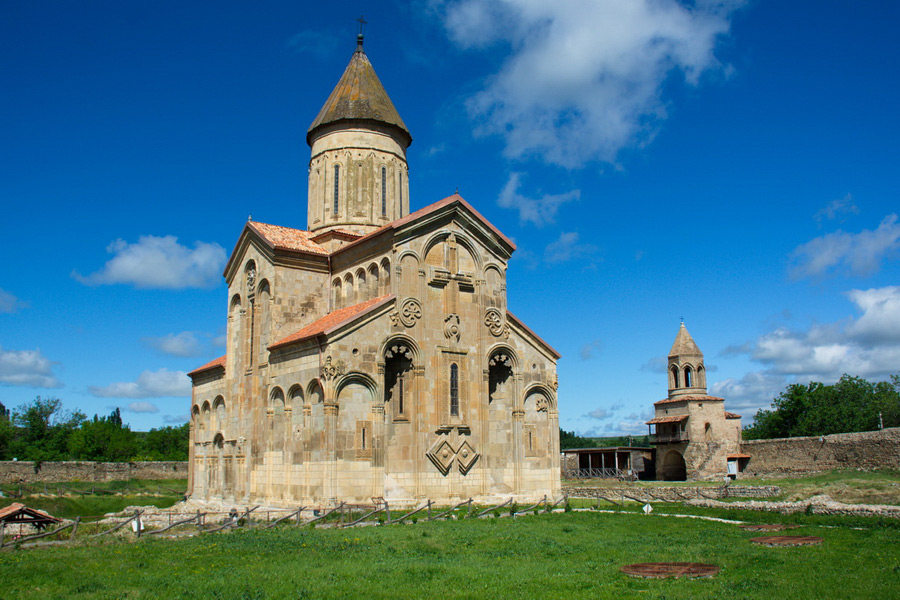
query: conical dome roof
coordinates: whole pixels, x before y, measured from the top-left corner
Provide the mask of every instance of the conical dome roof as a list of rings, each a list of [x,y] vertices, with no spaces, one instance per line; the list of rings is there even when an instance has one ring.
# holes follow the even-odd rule
[[[362,48],[362,39],[360,35],[357,48],[339,81],[310,127],[307,136],[307,142],[311,145],[313,134],[318,128],[341,121],[375,121],[396,129],[408,146],[413,139],[389,97]]]
[[[703,354],[698,347],[682,322],[672,347],[669,353],[669,358],[673,358],[679,356],[698,356],[702,358]]]

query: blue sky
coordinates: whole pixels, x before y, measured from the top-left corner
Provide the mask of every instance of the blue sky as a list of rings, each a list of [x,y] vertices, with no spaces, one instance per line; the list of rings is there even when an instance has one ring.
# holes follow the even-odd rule
[[[682,317],[707,359],[710,392],[726,397],[726,407],[749,418],[793,381],[833,381],[844,372],[880,380],[900,371],[900,117],[900,9],[894,2],[712,2],[564,0],[344,2],[310,8],[299,2],[125,2],[33,2],[0,6],[0,199],[4,218],[0,280],[0,401],[13,408],[39,395],[61,397],[66,408],[102,414],[121,406],[125,420],[139,430],[185,421],[190,385],[184,373],[222,354],[227,297],[221,271],[246,218],[304,229],[306,220],[306,131],[355,49],[356,16],[366,15],[366,52],[414,138],[408,157],[413,211],[458,191],[519,246],[509,267],[509,308],[564,355],[559,364],[560,426],[586,434],[644,433],[653,402],[666,395],[665,359]]]

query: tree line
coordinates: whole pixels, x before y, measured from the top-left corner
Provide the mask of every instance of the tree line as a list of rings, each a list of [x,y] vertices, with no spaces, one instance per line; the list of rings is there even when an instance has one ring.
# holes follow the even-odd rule
[[[765,439],[804,436],[816,436],[848,432],[871,431],[883,428],[900,426],[900,375],[892,375],[889,382],[870,382],[864,379],[844,374],[836,383],[829,385],[818,382],[790,385],[773,401],[771,409],[762,409],[757,412],[753,424],[743,429],[743,439]]]
[[[104,416],[95,415],[91,420],[83,412],[65,410],[60,399],[39,397],[10,411],[0,402],[0,460],[58,461],[75,460],[118,462],[136,461],[188,461],[189,425],[168,426],[146,432],[133,432],[127,424],[123,424],[119,408]]]

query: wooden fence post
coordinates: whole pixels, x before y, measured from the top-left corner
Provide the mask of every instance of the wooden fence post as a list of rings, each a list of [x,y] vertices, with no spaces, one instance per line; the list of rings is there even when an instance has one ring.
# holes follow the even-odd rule
[[[80,523],[81,516],[76,516],[72,531],[70,537],[70,541],[74,540],[78,527]]]
[[[0,521],[0,547],[2,547],[4,542],[5,531],[6,523],[5,521]]]
[[[303,507],[299,507],[297,511],[296,518],[296,526],[300,526],[301,522],[301,515]]]
[[[386,515],[386,524],[390,524],[392,520],[391,517],[389,506],[387,501],[385,499],[384,503]]]
[[[201,512],[198,508],[197,513],[197,518],[196,516],[198,530],[198,534],[202,534],[202,521]]]

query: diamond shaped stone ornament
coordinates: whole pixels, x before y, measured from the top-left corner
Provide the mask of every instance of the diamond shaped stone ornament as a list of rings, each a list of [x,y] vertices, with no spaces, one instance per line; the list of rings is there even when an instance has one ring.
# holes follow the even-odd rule
[[[444,476],[446,476],[453,464],[456,453],[446,439],[441,439],[425,454]]]
[[[460,473],[464,475],[467,474],[474,465],[480,455],[475,450],[469,443],[468,441],[464,441],[460,446],[457,452],[457,462]]]

